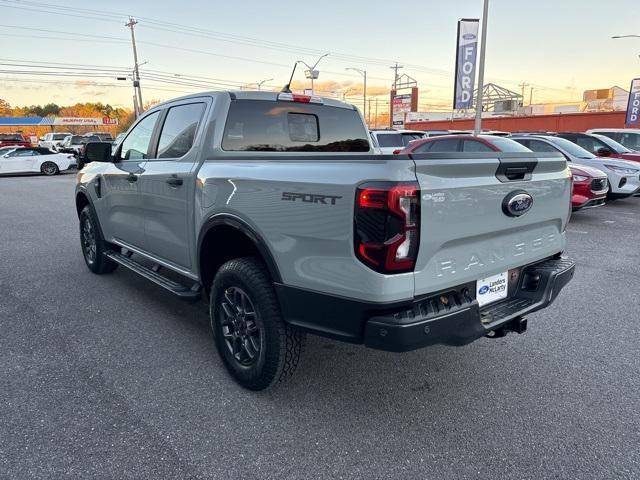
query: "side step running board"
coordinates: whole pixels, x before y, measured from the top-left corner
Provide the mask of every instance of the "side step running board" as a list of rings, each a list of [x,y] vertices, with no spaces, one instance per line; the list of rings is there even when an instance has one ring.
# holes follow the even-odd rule
[[[129,269],[171,292],[180,298],[187,301],[198,301],[201,297],[201,291],[200,284],[197,283],[191,288],[176,282],[137,262],[131,258],[118,252],[112,251],[108,251],[103,254],[111,260]]]

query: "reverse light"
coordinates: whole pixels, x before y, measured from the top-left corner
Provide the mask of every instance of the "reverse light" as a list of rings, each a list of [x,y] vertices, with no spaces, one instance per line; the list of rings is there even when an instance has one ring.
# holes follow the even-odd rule
[[[419,188],[417,183],[372,182],[363,185],[357,189],[354,219],[354,246],[356,255],[361,261],[374,270],[381,273],[400,273],[414,270],[419,244]]]

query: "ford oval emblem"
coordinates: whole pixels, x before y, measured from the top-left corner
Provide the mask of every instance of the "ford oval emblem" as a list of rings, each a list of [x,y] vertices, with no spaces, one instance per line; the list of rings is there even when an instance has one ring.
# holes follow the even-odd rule
[[[474,40],[476,39],[476,35],[475,34],[467,33],[466,34],[462,34],[464,35],[462,36],[464,40]]]
[[[523,190],[519,190],[510,193],[504,198],[502,206],[503,211],[507,216],[516,217],[522,216],[532,208],[533,202],[532,196]]]
[[[489,290],[489,286],[485,285],[479,289],[478,293],[482,295],[486,294]]]

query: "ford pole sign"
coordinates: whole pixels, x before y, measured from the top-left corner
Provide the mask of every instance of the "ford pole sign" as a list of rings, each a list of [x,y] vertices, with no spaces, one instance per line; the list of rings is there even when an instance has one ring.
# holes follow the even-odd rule
[[[479,23],[479,19],[463,19],[458,22],[458,31],[456,61],[456,72],[454,92],[454,109],[468,109],[473,107],[473,96],[475,77],[476,61],[478,40],[477,39]]]
[[[625,123],[627,127],[640,127],[640,78],[632,80],[627,108],[626,117],[626,121]]]

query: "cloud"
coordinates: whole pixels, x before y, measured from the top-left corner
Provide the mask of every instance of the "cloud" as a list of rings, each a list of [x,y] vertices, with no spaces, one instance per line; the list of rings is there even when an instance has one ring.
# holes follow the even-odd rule
[[[95,86],[96,84],[96,82],[92,80],[77,80],[74,82],[75,86],[83,88]]]

